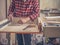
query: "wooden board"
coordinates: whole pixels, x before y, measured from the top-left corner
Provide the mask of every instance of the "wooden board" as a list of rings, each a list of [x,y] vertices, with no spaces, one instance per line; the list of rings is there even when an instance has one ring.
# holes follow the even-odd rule
[[[37,26],[33,27],[31,27],[25,28],[29,25],[24,24],[26,25],[14,26],[7,26],[4,28],[0,29],[0,32],[5,32],[16,33],[39,33],[38,27]],[[24,30],[22,29],[27,28]]]

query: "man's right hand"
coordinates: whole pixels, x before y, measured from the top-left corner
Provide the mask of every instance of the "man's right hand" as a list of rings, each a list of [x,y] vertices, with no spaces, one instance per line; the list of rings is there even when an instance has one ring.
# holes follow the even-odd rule
[[[8,20],[11,21],[13,20],[13,15],[11,14],[8,16]]]

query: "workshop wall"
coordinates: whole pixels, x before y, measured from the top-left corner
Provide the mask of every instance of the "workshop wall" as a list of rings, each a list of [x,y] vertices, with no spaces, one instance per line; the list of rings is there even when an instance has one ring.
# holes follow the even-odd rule
[[[52,8],[60,8],[60,6],[58,5],[60,5],[59,1],[60,3],[60,0],[40,0],[40,9]]]
[[[6,5],[4,4],[6,4],[5,0],[0,0],[0,21],[6,18]]]

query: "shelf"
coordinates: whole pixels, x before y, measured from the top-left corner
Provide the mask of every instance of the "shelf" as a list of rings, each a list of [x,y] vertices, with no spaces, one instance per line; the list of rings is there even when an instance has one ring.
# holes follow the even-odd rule
[[[44,18],[49,19],[55,19],[56,17],[56,19],[60,18],[60,16],[48,16]]]
[[[45,37],[60,37],[60,16],[45,16],[45,13],[44,15],[42,14],[41,13],[39,20],[40,21],[42,25],[43,33]]]

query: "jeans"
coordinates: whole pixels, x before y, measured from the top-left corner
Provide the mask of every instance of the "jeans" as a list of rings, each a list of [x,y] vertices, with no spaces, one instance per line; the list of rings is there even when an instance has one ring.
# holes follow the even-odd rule
[[[18,45],[25,45],[23,44],[27,45],[31,45],[31,34],[17,34],[16,37],[17,35]],[[24,39],[23,40],[23,38],[24,38]]]

